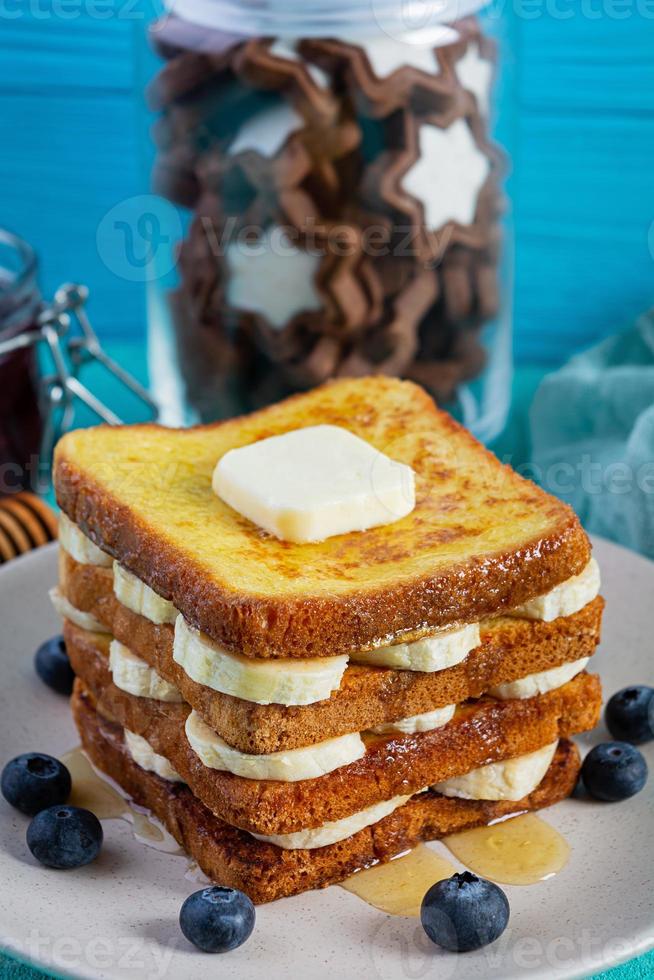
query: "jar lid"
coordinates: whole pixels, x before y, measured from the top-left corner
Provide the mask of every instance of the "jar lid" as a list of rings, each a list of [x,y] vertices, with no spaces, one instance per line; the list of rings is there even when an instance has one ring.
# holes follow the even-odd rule
[[[318,0],[314,3],[309,0],[163,0],[168,13],[182,20],[232,36],[235,40],[245,37],[277,37],[298,39],[305,37],[365,37],[380,33],[406,43],[439,45],[451,42],[452,37],[446,26],[478,11],[489,4],[491,0]]]

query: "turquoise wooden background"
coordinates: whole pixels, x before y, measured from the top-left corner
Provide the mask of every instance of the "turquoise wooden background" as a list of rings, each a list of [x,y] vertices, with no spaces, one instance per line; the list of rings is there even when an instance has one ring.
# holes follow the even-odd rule
[[[503,15],[510,19],[516,67],[513,91],[516,107],[513,192],[517,235],[516,346],[519,361],[551,364],[626,323],[654,301],[654,3],[650,0],[526,0],[505,0]],[[143,78],[148,73],[145,25],[154,12],[144,0],[5,0],[0,5],[0,222],[31,240],[41,252],[45,290],[72,276],[93,286],[92,313],[104,334],[117,338],[144,337],[144,289],[112,274],[98,258],[95,240],[97,225],[112,205],[145,189]]]

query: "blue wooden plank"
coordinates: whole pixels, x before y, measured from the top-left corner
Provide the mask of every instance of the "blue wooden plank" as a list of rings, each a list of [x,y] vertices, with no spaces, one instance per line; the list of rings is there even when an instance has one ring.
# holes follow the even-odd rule
[[[1,91],[41,91],[45,94],[54,90],[70,89],[91,94],[115,90],[134,92],[135,84],[133,48],[135,31],[144,32],[148,17],[141,0],[132,8],[132,0],[89,0],[83,3],[73,0],[68,15],[61,16],[66,9],[64,0],[18,0],[7,6],[8,15],[2,15],[2,30],[0,34],[0,60],[3,65]]]
[[[630,5],[626,19],[617,19],[606,14],[597,18],[583,15],[590,5],[568,4],[572,16],[568,19],[559,19],[551,14],[532,20],[519,19],[520,47],[520,104],[523,109],[546,108],[560,112],[631,111],[642,113],[654,111],[654,9],[650,17],[639,15],[635,4]]]
[[[555,231],[581,239],[597,238],[623,242],[641,241],[654,214],[654,182],[652,178],[651,161],[654,154],[654,116],[643,120],[619,116],[608,121],[592,116],[561,116],[524,113],[520,120],[514,182],[517,208],[517,223],[519,234],[550,234]]]
[[[651,177],[651,159],[654,152],[654,119],[619,114],[605,118],[592,114],[530,112],[520,114],[514,181],[517,241],[516,321],[517,355],[521,362],[562,363],[568,355],[621,328],[654,301],[654,263],[648,240],[654,215],[654,183]]]
[[[625,327],[654,301],[652,282],[653,263],[646,237],[634,248],[613,247],[610,241],[575,240],[554,236],[520,237],[516,256],[517,270],[515,321],[518,360],[522,363],[561,364],[571,354]]]
[[[44,290],[49,294],[62,281],[76,277],[92,287],[94,316],[101,329],[118,336],[144,330],[142,288],[113,274],[99,259],[95,234],[104,215],[114,204],[143,190],[145,176],[138,171],[140,136],[135,120],[133,95],[104,94],[100,102],[84,96],[68,97],[50,93],[46,99],[36,95],[0,94],[0,117],[6,130],[15,136],[5,142],[0,160],[0,187],[5,189],[2,195],[2,222],[33,243],[41,256]]]

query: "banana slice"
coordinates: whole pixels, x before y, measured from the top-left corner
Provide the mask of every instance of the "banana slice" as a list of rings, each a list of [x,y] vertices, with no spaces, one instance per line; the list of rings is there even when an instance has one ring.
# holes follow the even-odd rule
[[[600,591],[601,581],[599,565],[593,557],[582,572],[557,586],[549,592],[533,599],[512,610],[507,614],[516,617],[540,620],[550,622],[560,617],[572,615],[596,598]]]
[[[435,710],[389,723],[385,723],[372,729],[375,734],[382,734],[395,733],[410,734],[434,730],[444,726],[453,718],[457,705],[448,705]]]
[[[199,631],[191,628],[180,615],[175,624],[173,658],[193,680],[214,690],[259,704],[306,705],[326,699],[339,687],[348,661],[347,656],[342,656],[308,659],[296,659],[258,660],[227,652]]]
[[[446,796],[470,800],[499,800],[518,801],[535,790],[544,777],[551,763],[559,740],[531,753],[478,768],[465,774],[436,784],[433,789]]]
[[[125,745],[132,759],[143,769],[155,773],[163,779],[176,782],[184,782],[166,758],[154,752],[150,744],[142,737],[124,728]]]
[[[293,833],[277,835],[265,835],[253,834],[257,839],[274,844],[284,849],[317,849],[344,840],[361,830],[376,823],[406,803],[412,796],[397,796],[392,799],[375,804],[346,818],[336,821],[328,822],[317,828],[298,831]]]
[[[516,681],[503,683],[492,688],[487,692],[490,696],[503,700],[531,698],[562,686],[583,671],[591,658],[585,657],[573,662],[566,663],[558,667],[529,675]]]
[[[60,546],[76,561],[81,564],[86,564],[109,568],[113,564],[113,559],[94,544],[80,529],[76,524],[69,519],[65,513],[61,512],[59,516],[59,533],[58,538]]]
[[[62,619],[68,619],[80,628],[94,632],[107,633],[106,627],[92,614],[78,609],[72,605],[66,597],[56,587],[49,590],[49,596],[52,604],[55,610]]]
[[[469,652],[480,644],[480,626],[476,622],[454,630],[445,631],[410,643],[398,644],[366,652],[352,654],[351,658],[354,662],[371,666],[380,666],[422,672],[436,672],[458,664],[466,658]]]
[[[351,734],[327,740],[299,749],[257,755],[243,753],[229,745],[218,735],[208,727],[196,712],[192,711],[186,722],[185,729],[189,743],[205,766],[213,769],[226,770],[238,776],[252,779],[291,782],[317,778],[343,766],[351,764],[365,755],[365,746],[359,734]]]
[[[178,703],[184,701],[180,692],[173,684],[168,682],[144,661],[117,640],[113,639],[110,644],[109,664],[115,686],[124,691],[137,697],[143,697],[161,701]]]
[[[173,604],[160,596],[143,582],[116,562],[113,563],[114,576],[114,593],[119,601],[133,612],[141,615],[157,625],[168,624],[174,624],[178,614]]]

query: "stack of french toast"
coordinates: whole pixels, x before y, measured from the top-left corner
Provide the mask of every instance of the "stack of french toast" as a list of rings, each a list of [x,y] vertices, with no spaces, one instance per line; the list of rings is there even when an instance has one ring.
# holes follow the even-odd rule
[[[599,679],[585,669],[599,641],[603,603],[598,570],[585,534],[572,510],[501,463],[414,384],[375,376],[334,382],[245,417],[182,431],[147,425],[79,430],[64,436],[55,453],[55,487],[61,511],[60,581],[52,599],[65,620],[64,637],[77,679],[71,705],[85,751],[136,803],[150,809],[213,882],[241,889],[258,903],[335,883],[429,840],[556,803],[573,792],[580,760],[571,737],[596,725],[602,703]],[[410,502],[399,510],[389,490],[395,471]]]

